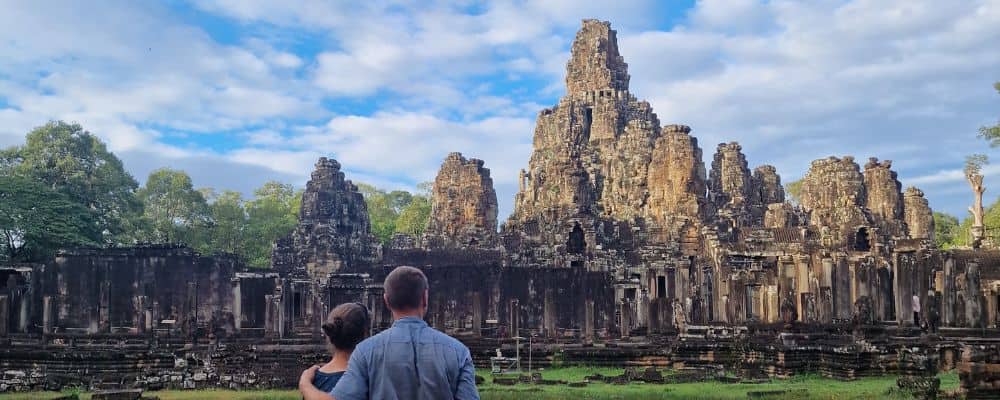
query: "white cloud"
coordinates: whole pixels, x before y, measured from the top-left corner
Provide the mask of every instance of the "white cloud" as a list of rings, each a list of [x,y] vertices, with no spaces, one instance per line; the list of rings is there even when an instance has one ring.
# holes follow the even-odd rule
[[[964,154],[983,151],[987,144],[975,138],[977,126],[996,117],[996,96],[989,91],[1000,67],[1000,54],[994,49],[1000,38],[1000,1],[980,1],[957,4],[928,1],[768,2],[729,2],[701,1],[689,15],[690,19],[671,31],[650,31],[621,36],[621,50],[630,66],[633,92],[648,98],[663,122],[689,123],[709,156],[718,142],[740,140],[752,164],[773,163],[788,180],[802,176],[812,159],[851,153],[861,160],[869,156],[893,159],[905,184],[965,184],[953,176],[964,160]],[[951,198],[936,195],[937,187],[926,192],[936,207],[958,213],[963,206]],[[943,169],[951,172],[932,175]]]
[[[296,177],[302,183],[319,155],[336,156],[353,179],[402,188],[432,178],[444,156],[452,150],[485,160],[497,184],[502,207],[509,211],[516,172],[527,164],[535,113],[561,93],[564,69],[573,35],[583,18],[609,19],[619,32],[620,49],[630,66],[633,93],[651,101],[662,122],[691,124],[709,160],[717,142],[740,141],[752,164],[774,163],[787,181],[802,176],[812,159],[847,154],[893,158],[904,183],[923,185],[934,207],[961,214],[965,200],[960,170],[965,154],[984,151],[987,144],[974,138],[978,126],[996,121],[999,98],[990,86],[1000,68],[1000,1],[937,2],[928,0],[762,1],[700,1],[671,29],[662,9],[674,4],[641,0],[617,2],[541,1],[493,1],[482,3],[352,1],[193,0],[194,7],[247,31],[222,44],[204,27],[175,15],[167,5],[111,1],[12,3],[0,15],[0,108],[0,144],[16,144],[27,130],[52,118],[77,121],[106,140],[138,173],[164,163],[186,169],[214,168],[199,175],[206,186],[226,187],[225,169],[240,174],[240,186],[257,176]],[[215,134],[221,149],[204,148],[199,140]],[[24,35],[44,27],[44,34]]]

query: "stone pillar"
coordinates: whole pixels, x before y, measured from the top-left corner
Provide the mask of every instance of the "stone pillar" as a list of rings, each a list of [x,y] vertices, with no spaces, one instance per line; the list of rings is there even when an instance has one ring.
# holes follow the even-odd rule
[[[833,275],[834,279],[833,283],[835,316],[840,319],[850,319],[853,312],[854,296],[856,283],[851,275],[851,270],[848,266],[848,262],[846,258],[837,256],[835,260]]]
[[[51,296],[43,296],[42,307],[42,326],[43,334],[47,335],[52,333],[53,323],[53,305]]]
[[[983,294],[981,289],[980,276],[980,269],[977,262],[968,262],[966,269],[966,308],[964,311],[966,314],[966,320],[971,328],[981,328],[983,325],[983,310],[982,306]]]
[[[512,299],[509,304],[509,315],[508,319],[510,328],[509,334],[511,338],[517,337],[518,335],[520,315],[520,308],[518,299]]]
[[[630,335],[632,321],[631,314],[632,311],[629,303],[627,299],[626,299],[621,302],[620,307],[620,333],[621,337],[629,337]]]
[[[137,333],[141,334],[145,332],[147,328],[147,325],[145,320],[147,297],[141,295],[134,297],[134,328]]]
[[[186,295],[188,307],[184,315],[180,316],[178,323],[182,324],[183,333],[188,334],[194,333],[196,331],[198,310],[197,287],[195,282],[188,282]]]
[[[242,329],[243,314],[242,311],[241,282],[239,278],[234,278],[232,287],[233,297],[233,313],[235,329],[238,330]]]
[[[913,325],[912,297],[915,289],[912,284],[912,276],[915,272],[909,263],[904,263],[900,254],[894,254],[893,273],[893,291],[895,294],[896,321],[899,326]]]
[[[22,333],[26,333],[28,332],[30,317],[30,300],[26,293],[24,293],[20,296],[20,309],[18,317],[18,331]]]
[[[556,312],[557,314],[555,299],[555,294],[553,289],[547,288],[544,293],[543,316],[543,327],[545,335],[551,338],[557,336],[556,327]]]
[[[986,308],[985,317],[985,327],[995,327],[997,324],[996,316],[997,304],[997,293],[993,290],[989,288],[984,290],[985,294],[985,310]]]
[[[111,332],[110,307],[110,300],[111,296],[110,289],[110,276],[105,275],[106,279],[101,280],[99,284],[98,328],[99,332],[107,333]]]
[[[955,301],[956,297],[955,280],[955,263],[953,258],[949,257],[945,260],[944,267],[944,278],[941,302],[941,326],[953,326],[955,319]]]
[[[766,291],[766,307],[765,305],[766,315],[765,322],[772,323],[779,321],[779,298],[777,285],[768,285]]]
[[[9,317],[9,297],[6,295],[0,295],[0,336],[4,336],[9,334],[9,329],[8,325]]]
[[[585,301],[585,308],[584,333],[583,331],[585,340],[590,341],[594,340],[594,301],[589,299]]]
[[[477,337],[481,336],[482,328],[483,316],[482,311],[481,296],[479,291],[474,291],[472,294],[472,327],[474,335]]]
[[[280,321],[279,320],[280,305],[274,300],[281,295],[265,295],[265,317],[264,326],[265,336],[270,337],[280,337],[279,330]]]
[[[806,305],[803,300],[805,298],[804,294],[810,293],[809,264],[809,258],[804,256],[796,256],[796,274],[795,279],[797,306],[797,309],[799,321],[806,322]]]

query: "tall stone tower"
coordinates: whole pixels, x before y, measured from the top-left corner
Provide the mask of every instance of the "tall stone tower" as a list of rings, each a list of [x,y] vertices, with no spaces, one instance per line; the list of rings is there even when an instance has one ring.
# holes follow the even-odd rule
[[[705,171],[697,141],[688,135],[690,128],[678,125],[662,128],[649,103],[637,99],[630,93],[627,66],[618,50],[616,34],[607,21],[585,20],[572,45],[572,55],[567,65],[566,92],[557,105],[539,113],[534,134],[533,151],[527,170],[521,172],[514,213],[504,230],[514,236],[523,231],[528,238],[518,238],[515,244],[524,241],[548,246],[554,254],[592,254],[596,250],[617,246],[623,242],[618,235],[631,235],[621,223],[631,224],[642,218],[667,229],[664,237],[675,237],[688,220],[699,221],[704,206]],[[618,224],[617,231],[609,228]]]
[[[432,208],[427,228],[423,237],[423,245],[428,248],[493,247],[497,246],[497,220],[498,208],[497,199],[489,169],[485,168],[482,159],[467,159],[457,152],[449,154],[443,163],[434,183],[431,202]]]
[[[275,269],[287,271],[290,275],[309,279],[324,286],[331,273],[365,270],[373,265],[376,255],[376,240],[371,233],[367,207],[362,195],[351,181],[346,179],[337,161],[323,157],[319,159],[303,194],[298,227],[287,237],[277,242],[272,256]]]

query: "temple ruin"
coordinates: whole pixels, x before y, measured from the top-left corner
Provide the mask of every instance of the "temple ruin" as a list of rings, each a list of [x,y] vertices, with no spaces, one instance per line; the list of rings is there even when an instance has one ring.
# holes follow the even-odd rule
[[[236,258],[203,256],[175,246],[110,249],[67,249],[44,264],[0,266],[0,391],[57,388],[64,385],[167,387],[257,387],[292,386],[301,367],[324,357],[319,327],[325,313],[339,302],[360,301],[372,309],[377,330],[392,322],[382,302],[381,280],[394,266],[409,265],[423,269],[432,283],[428,322],[467,343],[481,366],[497,348],[512,350],[515,337],[534,337],[535,365],[546,365],[558,353],[563,360],[593,365],[656,366],[684,369],[726,368],[741,374],[784,376],[810,371],[843,379],[890,372],[927,375],[911,358],[931,359],[932,368],[982,371],[982,365],[1000,364],[1000,252],[984,250],[939,251],[933,244],[933,217],[922,190],[902,187],[889,161],[872,158],[861,166],[851,155],[814,160],[803,180],[800,205],[787,202],[779,173],[770,165],[750,166],[738,142],[719,144],[707,163],[690,126],[660,123],[650,104],[630,94],[627,65],[618,51],[616,33],[606,21],[586,20],[574,40],[566,75],[566,92],[556,105],[538,113],[531,158],[519,176],[513,214],[498,227],[497,198],[486,162],[451,152],[443,162],[432,191],[432,213],[426,232],[418,238],[399,235],[383,246],[372,236],[364,199],[334,159],[320,158],[303,195],[300,223],[291,235],[275,243],[271,270],[248,269]],[[988,389],[976,383],[986,375],[963,372],[963,385],[970,396]],[[912,296],[919,297],[928,329],[914,326]]]

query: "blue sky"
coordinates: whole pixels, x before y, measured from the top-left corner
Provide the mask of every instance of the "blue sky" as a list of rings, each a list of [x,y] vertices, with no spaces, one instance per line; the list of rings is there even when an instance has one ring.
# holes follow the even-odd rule
[[[563,74],[573,36],[582,18],[608,19],[619,33],[619,47],[630,67],[632,93],[651,102],[662,123],[690,124],[708,160],[719,142],[740,141],[752,166],[773,163],[786,182],[803,176],[811,160],[833,155],[891,159],[904,185],[922,187],[934,208],[962,216],[970,197],[960,171],[965,154],[981,152],[1000,157],[974,136],[978,127],[1000,119],[1000,98],[990,85],[1000,77],[1000,0],[944,2],[919,0],[717,1],[583,1],[395,2],[235,0],[164,1],[4,2],[0,20],[0,146],[20,144],[28,130],[52,119],[74,120],[102,138],[141,182],[151,170],[165,166],[187,170],[197,185],[248,192],[270,178],[303,185],[318,156],[340,159],[350,178],[388,188],[413,188],[419,182],[432,180],[441,161],[451,150],[486,160],[497,186],[502,218],[510,212],[518,169],[527,166],[536,112],[557,102],[563,91]],[[987,169],[987,196],[994,199],[1000,188],[1000,160]]]

